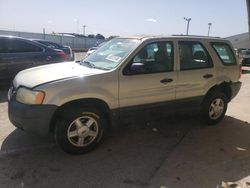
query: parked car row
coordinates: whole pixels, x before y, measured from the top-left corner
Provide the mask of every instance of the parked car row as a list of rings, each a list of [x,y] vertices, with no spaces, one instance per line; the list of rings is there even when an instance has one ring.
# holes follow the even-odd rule
[[[31,40],[42,44],[47,46],[48,47],[53,49],[57,49],[61,50],[65,53],[67,57],[65,58],[69,61],[73,61],[74,59],[74,52],[73,54],[72,50],[70,46],[65,46],[58,44],[54,42],[44,40],[40,39],[31,39]]]
[[[98,49],[98,47],[92,47],[90,48],[89,48],[86,54],[86,58],[88,56]]]
[[[0,36],[0,85],[4,85],[8,84],[12,80],[18,72],[28,68],[34,67],[40,65],[63,62],[65,61],[74,60],[74,56],[70,47],[65,47],[48,41],[38,40],[33,39],[33,40],[10,36]]]
[[[241,62],[243,66],[250,66],[250,50],[242,50],[239,56]]]
[[[238,48],[240,49],[235,49],[236,54],[239,59],[239,60],[243,67],[244,66],[250,66],[250,49],[242,48]]]
[[[101,43],[97,46],[96,46],[89,48],[87,52],[85,57],[89,56],[90,55],[95,51],[106,43],[107,42],[103,42]]]

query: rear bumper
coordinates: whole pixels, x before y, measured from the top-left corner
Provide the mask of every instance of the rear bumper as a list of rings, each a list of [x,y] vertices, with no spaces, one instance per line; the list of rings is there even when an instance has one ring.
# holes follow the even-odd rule
[[[50,124],[52,117],[54,113],[57,108],[57,106],[53,105],[28,105],[20,103],[14,100],[12,100],[8,102],[8,111],[9,119],[13,125],[24,130],[25,131],[37,134],[41,136],[48,136],[49,134]]]
[[[230,85],[231,91],[231,99],[230,100],[234,98],[238,93],[241,87],[242,83],[238,81],[238,82],[233,83]]]

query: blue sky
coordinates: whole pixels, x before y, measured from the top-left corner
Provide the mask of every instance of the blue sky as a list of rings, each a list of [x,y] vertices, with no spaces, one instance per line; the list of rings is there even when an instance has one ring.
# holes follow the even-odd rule
[[[0,0],[0,29],[8,29],[20,31],[41,32],[44,26],[47,33],[56,32],[83,32],[82,25],[86,25],[86,34],[100,33],[107,37],[111,35],[117,35],[152,34],[156,35],[163,34],[185,34],[186,30],[186,23],[182,17],[191,17],[190,28],[189,33],[195,35],[206,35],[208,30],[208,23],[212,22],[211,35],[216,36],[225,37],[241,33],[248,31],[247,18],[246,0],[153,0],[70,0],[66,1],[58,0]]]

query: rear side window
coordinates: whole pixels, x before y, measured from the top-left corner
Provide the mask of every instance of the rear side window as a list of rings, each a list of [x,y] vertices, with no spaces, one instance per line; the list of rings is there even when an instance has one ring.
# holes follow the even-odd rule
[[[41,52],[43,49],[35,45],[30,44],[30,43],[19,40],[11,39],[2,39],[1,42],[3,46],[2,47],[2,51],[0,47],[0,53],[14,53],[31,52]]]
[[[180,65],[180,70],[189,70],[198,69],[209,68],[213,66],[211,59],[208,53],[205,48],[200,42],[190,41],[180,41],[179,43],[179,47]]]
[[[224,65],[234,65],[236,64],[236,60],[233,52],[230,46],[226,43],[218,43],[214,42],[216,43],[211,43],[211,44],[213,48]]]
[[[40,43],[45,45],[50,48],[54,49],[61,48],[58,44],[50,42],[44,41],[37,41]]]

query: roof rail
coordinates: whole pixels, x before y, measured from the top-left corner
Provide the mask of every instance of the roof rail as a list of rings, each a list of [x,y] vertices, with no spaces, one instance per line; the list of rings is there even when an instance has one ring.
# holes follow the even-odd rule
[[[209,36],[197,35],[188,35],[178,34],[174,34],[170,36],[184,36],[189,37],[187,36],[194,37],[198,37],[211,38],[222,38],[220,37]]]

